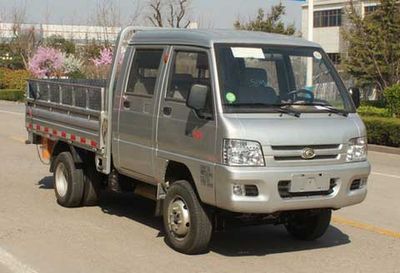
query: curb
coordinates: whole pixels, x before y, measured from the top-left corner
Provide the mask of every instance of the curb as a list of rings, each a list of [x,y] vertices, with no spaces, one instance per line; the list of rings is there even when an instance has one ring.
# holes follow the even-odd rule
[[[18,101],[12,101],[4,100],[0,100],[0,103],[4,105],[15,105],[24,104],[24,102]]]
[[[391,147],[378,145],[372,144],[368,144],[368,150],[371,151],[384,153],[400,155],[400,148],[395,147]]]

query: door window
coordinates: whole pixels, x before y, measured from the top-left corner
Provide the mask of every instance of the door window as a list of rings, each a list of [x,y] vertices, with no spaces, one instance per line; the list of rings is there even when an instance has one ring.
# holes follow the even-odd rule
[[[139,95],[151,97],[153,96],[159,71],[160,66],[163,53],[163,49],[136,49],[132,63],[130,71],[127,85],[126,92],[133,95]]]
[[[185,102],[192,86],[196,84],[207,85],[211,90],[210,76],[209,65],[207,53],[202,52],[176,51],[171,71],[166,98],[172,99],[180,101]]]

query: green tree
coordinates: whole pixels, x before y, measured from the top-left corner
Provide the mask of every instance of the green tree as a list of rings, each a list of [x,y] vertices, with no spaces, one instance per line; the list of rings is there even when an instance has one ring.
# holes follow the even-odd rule
[[[62,52],[66,53],[67,55],[74,54],[75,54],[76,49],[75,44],[71,41],[67,40],[63,37],[58,35],[54,35],[49,37],[45,40],[45,44],[46,46],[58,49]]]
[[[286,26],[282,20],[282,16],[286,14],[286,7],[281,3],[277,4],[279,5],[272,6],[270,12],[265,12],[261,7],[258,11],[257,17],[246,22],[242,22],[238,20],[234,23],[234,27],[239,30],[264,31],[262,32],[276,33],[288,35],[294,35],[296,31],[294,24],[290,24]]]
[[[399,41],[400,35],[400,9],[396,0],[380,0],[380,4],[378,5],[376,10],[368,13],[363,19],[356,7],[351,1],[350,6],[347,10],[347,17],[349,21],[348,27],[343,29],[343,37],[348,43],[348,57],[345,59],[344,66],[347,72],[356,78],[357,82],[360,86],[374,85],[381,94],[385,88],[400,82],[400,45]]]

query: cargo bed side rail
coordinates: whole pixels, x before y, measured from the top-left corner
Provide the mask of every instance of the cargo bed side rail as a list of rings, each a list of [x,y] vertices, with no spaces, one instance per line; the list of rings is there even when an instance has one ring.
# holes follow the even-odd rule
[[[100,121],[101,113],[105,111],[104,99],[105,93],[105,88],[101,81],[90,81],[52,80],[29,80],[27,91],[26,126],[29,132],[46,137],[55,141],[61,139],[74,145],[94,151],[98,154],[103,154],[104,148],[104,143],[103,138],[100,132]]]

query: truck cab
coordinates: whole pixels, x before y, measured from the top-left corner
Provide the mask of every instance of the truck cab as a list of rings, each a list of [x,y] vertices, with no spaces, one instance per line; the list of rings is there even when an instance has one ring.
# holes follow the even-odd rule
[[[120,188],[134,189],[136,193],[156,199],[159,212],[163,216],[167,241],[174,249],[186,253],[198,253],[206,250],[213,230],[217,229],[221,219],[234,218],[285,225],[290,234],[300,239],[313,240],[323,235],[330,223],[331,211],[362,202],[366,196],[370,166],[367,160],[366,129],[356,112],[357,92],[349,93],[323,49],[317,44],[298,38],[266,33],[223,30],[191,30],[153,29],[138,31],[124,44],[119,43],[108,87],[99,120],[99,147],[92,151],[98,176],[90,176],[93,183],[103,177],[103,184],[121,184]],[[54,164],[57,196],[57,180],[61,179]],[[58,155],[52,148],[52,159],[56,164]],[[102,166],[102,161],[111,160],[110,168]],[[126,183],[136,186],[127,188]]]

